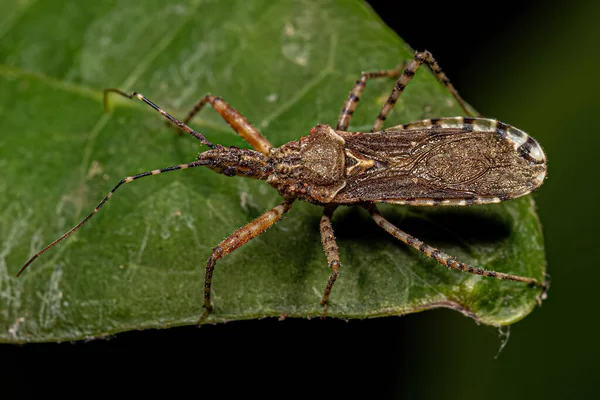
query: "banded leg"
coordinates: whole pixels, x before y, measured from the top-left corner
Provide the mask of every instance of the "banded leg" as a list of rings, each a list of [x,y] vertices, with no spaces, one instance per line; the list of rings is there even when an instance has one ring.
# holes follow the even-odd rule
[[[433,57],[429,51],[416,52],[413,60],[409,63],[396,83],[391,93],[372,127],[372,133],[382,129],[385,120],[395,104],[398,98],[410,81],[418,69],[423,63],[427,63],[438,79],[451,93],[463,109],[467,116],[473,116],[467,108],[465,102],[459,94]]]
[[[364,206],[368,210],[375,222],[387,232],[396,238],[418,250],[439,263],[451,269],[459,270],[463,272],[504,280],[509,280],[523,282],[529,285],[539,287],[545,289],[545,285],[540,283],[535,278],[524,277],[472,267],[464,263],[458,261],[454,258],[433,247],[426,244],[401,230],[381,216],[374,203]]]
[[[185,169],[205,165],[208,163],[204,161],[197,161],[186,164],[180,164],[175,166],[171,166],[166,168],[149,171],[122,179],[104,198],[89,215],[75,226],[30,258],[20,270],[17,275],[17,277],[21,275],[24,270],[36,259],[42,254],[72,234],[93,217],[112,196],[117,189],[122,185],[147,176],[156,175],[174,170]]]
[[[207,103],[211,105],[234,130],[255,149],[267,156],[269,151],[273,146],[248,120],[221,98],[208,94],[198,101],[184,119],[184,124],[187,124]]]
[[[289,200],[275,207],[244,226],[238,229],[214,248],[212,253],[208,259],[205,270],[204,301],[205,310],[198,322],[199,327],[212,310],[211,297],[211,285],[214,268],[217,260],[237,249],[262,233],[275,224],[283,215],[289,211],[294,200]]]
[[[401,72],[403,65],[401,64],[392,69],[388,70],[383,70],[372,72],[363,72],[360,79],[356,81],[354,86],[349,94],[348,98],[344,104],[339,116],[336,130],[346,130],[366,85],[368,79],[384,77],[397,77]]]
[[[320,222],[320,227],[321,239],[331,273],[328,279],[320,305],[321,304],[323,307],[323,316],[326,316],[328,302],[332,288],[338,276],[340,266],[339,253],[337,244],[334,236],[331,219],[336,207],[326,207]]]
[[[190,134],[212,149],[216,149],[216,146],[210,142],[201,134],[197,132],[188,126],[170,115],[163,110],[140,93],[135,92],[128,94],[117,89],[112,88],[110,89],[104,89],[104,102],[105,110],[108,110],[108,93],[116,93],[120,95],[131,99],[135,97],[150,106],[157,111],[166,118],[185,132]]]

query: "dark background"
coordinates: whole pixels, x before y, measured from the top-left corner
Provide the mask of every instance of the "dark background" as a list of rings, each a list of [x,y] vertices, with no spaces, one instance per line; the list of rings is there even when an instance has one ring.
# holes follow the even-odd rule
[[[552,287],[545,305],[511,328],[509,342],[495,359],[503,340],[498,330],[481,326],[453,311],[437,310],[402,317],[347,322],[335,320],[271,320],[235,322],[217,326],[172,328],[167,330],[123,333],[109,339],[87,342],[17,346],[1,345],[0,380],[15,394],[75,393],[85,397],[102,392],[112,397],[129,393],[136,395],[166,387],[170,397],[189,390],[197,397],[228,394],[237,391],[285,396],[304,392],[311,396],[341,397],[343,393],[373,397],[467,399],[471,398],[502,399],[510,398],[549,399],[579,398],[595,394],[599,355],[595,289],[597,285],[598,193],[594,153],[600,148],[598,82],[597,70],[600,59],[600,3],[584,1],[560,2],[480,2],[478,7],[462,7],[456,1],[441,7],[432,2],[370,1],[380,15],[412,48],[430,50],[463,96],[483,114],[510,123],[532,134],[545,147],[549,162],[549,180],[535,195],[544,229]]]

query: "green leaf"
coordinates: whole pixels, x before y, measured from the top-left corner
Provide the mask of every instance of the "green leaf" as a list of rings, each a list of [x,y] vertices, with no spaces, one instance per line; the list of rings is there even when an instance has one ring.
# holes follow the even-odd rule
[[[3,2],[0,22],[0,340],[13,342],[74,340],[134,329],[195,324],[202,311],[203,266],[213,247],[234,230],[282,201],[266,182],[224,177],[206,169],[179,171],[146,178],[121,188],[106,206],[76,234],[39,258],[19,279],[15,275],[26,259],[85,217],[119,180],[129,175],[193,160],[203,148],[192,137],[175,135],[158,113],[138,101],[111,97],[112,111],[104,114],[101,93],[107,87],[139,91],[176,116],[182,117],[206,91],[220,95],[246,116],[276,146],[306,135],[316,123],[335,123],[345,97],[362,70],[390,68],[412,57],[412,51],[363,3],[342,1],[302,2],[243,1],[235,2],[186,1],[172,2]],[[333,219],[343,267],[333,291],[328,315],[335,318],[361,318],[404,314],[437,307],[450,307],[486,324],[505,325],[521,319],[534,308],[539,291],[517,282],[502,281],[450,271],[386,234],[360,209],[341,207]],[[208,322],[275,316],[316,317],[323,313],[319,302],[329,273],[319,237],[320,207],[297,201],[285,218],[269,231],[218,262],[213,281],[215,310]],[[542,279],[545,269],[542,235],[531,197],[489,206],[462,208],[413,208],[382,205],[381,212],[402,229],[472,265]],[[426,68],[422,68],[401,97],[386,126],[432,117],[462,115],[457,103]],[[393,80],[369,81],[350,129],[367,131],[392,88]],[[191,124],[215,143],[248,147],[213,110],[206,109]]]

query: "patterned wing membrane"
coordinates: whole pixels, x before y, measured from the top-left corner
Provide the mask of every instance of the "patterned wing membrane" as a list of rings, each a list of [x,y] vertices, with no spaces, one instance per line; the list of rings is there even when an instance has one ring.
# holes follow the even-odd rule
[[[492,119],[456,117],[420,121],[373,133],[337,132],[345,139],[346,159],[346,185],[332,200],[336,203],[351,203],[370,201],[414,205],[462,205],[496,203],[504,200],[516,198],[530,193],[542,184],[546,174],[546,158],[541,148],[535,140],[520,130]]]

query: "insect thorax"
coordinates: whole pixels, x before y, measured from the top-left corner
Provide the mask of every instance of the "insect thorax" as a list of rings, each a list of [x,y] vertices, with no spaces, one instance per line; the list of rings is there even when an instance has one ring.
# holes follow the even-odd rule
[[[285,198],[297,197],[310,202],[324,204],[330,202],[345,185],[344,173],[345,169],[344,140],[328,125],[320,124],[311,129],[310,135],[302,138],[298,141],[288,143],[278,148],[272,149],[269,155],[273,164],[273,173],[267,180]]]

